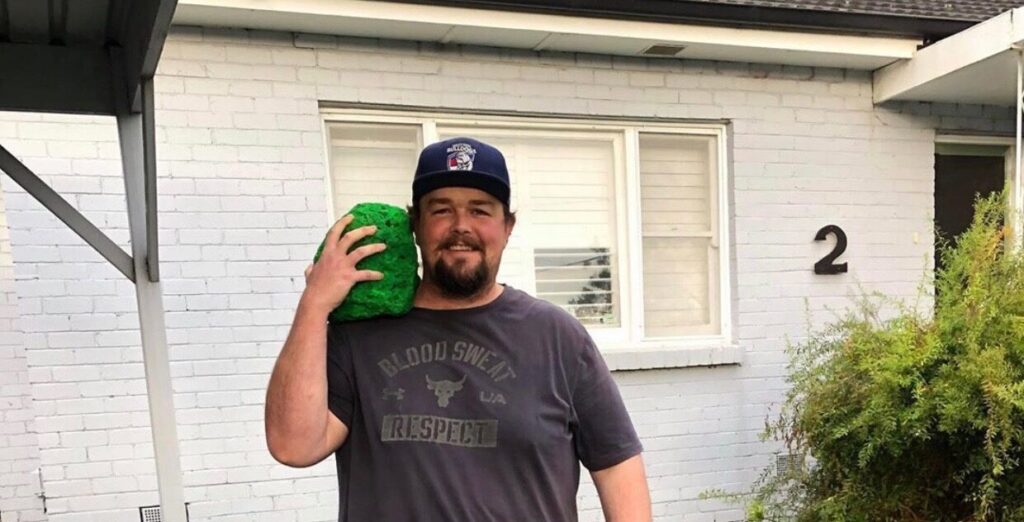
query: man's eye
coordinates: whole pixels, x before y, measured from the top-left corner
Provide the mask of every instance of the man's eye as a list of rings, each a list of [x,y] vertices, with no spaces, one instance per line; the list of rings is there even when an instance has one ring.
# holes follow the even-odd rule
[[[478,209],[472,209],[472,211],[475,215],[488,216],[491,214],[486,210],[477,208]]]

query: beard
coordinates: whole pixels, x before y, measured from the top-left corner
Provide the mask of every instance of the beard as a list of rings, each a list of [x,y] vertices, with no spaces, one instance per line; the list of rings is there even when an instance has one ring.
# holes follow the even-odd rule
[[[479,261],[474,269],[468,270],[464,267],[469,261],[462,260],[450,265],[443,258],[438,258],[434,264],[429,269],[430,278],[437,286],[445,297],[463,299],[474,297],[483,291],[490,280],[492,275],[490,270],[485,261],[486,256],[478,248],[475,252],[480,252],[483,258]]]

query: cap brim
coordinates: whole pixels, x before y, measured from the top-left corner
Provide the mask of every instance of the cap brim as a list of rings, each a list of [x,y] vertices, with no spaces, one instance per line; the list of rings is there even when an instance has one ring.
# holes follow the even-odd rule
[[[501,180],[485,172],[461,170],[457,171],[441,171],[424,174],[416,178],[413,183],[413,195],[414,203],[418,202],[419,198],[434,190],[447,187],[463,187],[474,188],[486,192],[505,204],[509,204],[510,189],[508,185]]]

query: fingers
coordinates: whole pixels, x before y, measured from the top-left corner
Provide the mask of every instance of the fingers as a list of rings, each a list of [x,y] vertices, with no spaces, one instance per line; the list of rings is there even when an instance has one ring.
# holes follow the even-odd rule
[[[308,279],[313,269],[314,265],[315,264],[311,264],[305,269],[304,274],[305,278]]]
[[[374,244],[366,245],[355,249],[348,255],[353,264],[356,264],[365,258],[383,251],[388,247],[383,243],[378,243]]]
[[[339,241],[345,228],[351,223],[354,218],[350,213],[340,219],[329,229],[325,243],[325,249],[333,249]]]
[[[376,281],[384,279],[384,274],[380,272],[376,271],[368,270],[360,270],[355,273],[354,281]]]
[[[376,225],[368,225],[350,231],[342,236],[336,246],[346,253],[350,247],[357,242],[362,239],[376,233],[377,229]]]

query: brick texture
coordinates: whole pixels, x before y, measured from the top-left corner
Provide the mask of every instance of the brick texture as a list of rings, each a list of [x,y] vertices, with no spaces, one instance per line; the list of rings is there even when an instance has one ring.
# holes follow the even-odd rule
[[[5,197],[0,189],[0,516],[4,521],[17,522],[47,521],[41,496],[39,475],[40,461],[39,443],[36,435],[28,366],[19,323],[18,305],[10,237],[5,210]],[[10,183],[10,179],[3,179],[4,184]]]
[[[812,325],[828,319],[859,287],[911,300],[930,267],[934,137],[937,129],[985,132],[1010,130],[1012,111],[988,107],[916,104],[873,107],[869,74],[842,70],[707,62],[681,62],[232,30],[176,28],[168,39],[156,79],[160,225],[166,318],[186,490],[192,521],[328,521],[337,515],[333,462],[295,471],[273,463],[264,446],[262,416],[265,383],[288,329],[311,251],[328,224],[321,103],[405,105],[469,111],[490,110],[600,117],[661,118],[729,122],[734,333],[744,352],[743,365],[620,372],[615,375],[643,440],[657,521],[738,520],[742,511],[735,505],[698,499],[709,488],[740,490],[752,482],[777,448],[758,439],[764,420],[785,391],[785,340],[804,336],[810,309]],[[158,503],[133,290],[128,282],[39,205],[12,184],[5,184],[23,341],[39,439],[17,455],[38,453],[51,521],[137,521],[137,506]],[[3,114],[0,118],[0,140],[124,247],[128,237],[115,127],[109,119]],[[842,226],[850,238],[848,275],[816,277],[810,269],[832,246],[810,240],[828,222]],[[580,491],[581,520],[601,520],[596,493],[586,480]]]

